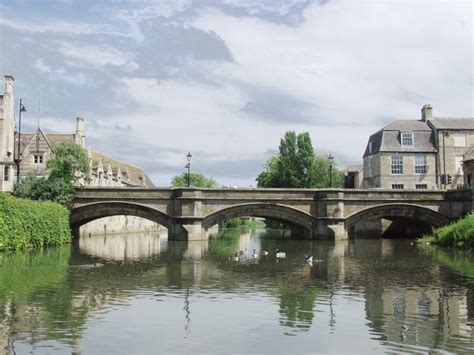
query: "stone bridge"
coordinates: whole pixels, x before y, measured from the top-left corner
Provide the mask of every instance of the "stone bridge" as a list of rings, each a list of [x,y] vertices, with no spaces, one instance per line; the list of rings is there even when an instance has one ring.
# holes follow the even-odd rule
[[[237,189],[165,188],[148,189],[134,188],[86,188],[78,190],[72,206],[70,220],[74,232],[77,236],[80,226],[96,219],[116,215],[131,215],[145,218],[156,222],[167,228],[169,239],[184,240],[198,240],[207,239],[209,229],[221,221],[231,218],[252,216],[265,218],[283,222],[292,228],[292,236],[311,238],[338,239],[359,236],[379,236],[386,232],[411,234],[414,229],[418,234],[433,227],[442,226],[472,211],[473,203],[473,190],[440,191],[328,189],[259,189],[255,188]]]

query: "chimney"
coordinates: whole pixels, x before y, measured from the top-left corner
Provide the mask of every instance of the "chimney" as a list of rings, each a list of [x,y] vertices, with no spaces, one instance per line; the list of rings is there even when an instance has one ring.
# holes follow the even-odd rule
[[[13,76],[11,75],[6,75],[4,76],[5,86],[5,94],[13,94],[13,83],[15,80]]]
[[[421,117],[422,115],[421,121],[425,122],[429,119],[431,119],[433,118],[432,113],[432,107],[430,104],[426,104],[422,107],[421,112]]]
[[[81,117],[77,117],[77,122],[75,136],[75,143],[83,148],[85,148],[85,144],[84,125],[85,119]]]

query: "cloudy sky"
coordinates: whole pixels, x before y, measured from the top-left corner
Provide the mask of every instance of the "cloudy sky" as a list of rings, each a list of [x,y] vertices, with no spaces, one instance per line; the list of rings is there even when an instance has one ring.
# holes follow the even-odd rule
[[[42,128],[49,133],[74,132],[76,115],[86,117],[87,144],[109,155],[144,167],[151,178],[159,186],[169,185],[171,177],[183,171],[188,150],[193,154],[192,169],[214,177],[220,184],[252,186],[266,159],[277,149],[280,139],[287,130],[310,133],[316,150],[335,155],[340,166],[360,162],[368,136],[388,122],[397,118],[419,119],[422,104],[431,103],[436,116],[474,116],[473,89],[473,6],[471,0],[372,0],[135,0],[76,0],[0,0],[0,73],[15,75],[15,97],[22,97],[28,109],[23,121],[27,130],[35,130],[39,115]]]

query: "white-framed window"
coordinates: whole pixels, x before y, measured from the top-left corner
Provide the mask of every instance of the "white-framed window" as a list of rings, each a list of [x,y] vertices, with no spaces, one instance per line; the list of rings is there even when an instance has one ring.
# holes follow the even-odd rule
[[[466,147],[467,145],[466,139],[466,135],[464,134],[455,134],[454,137],[454,146],[457,147]]]
[[[373,162],[373,156],[369,156],[368,159],[368,177],[372,177],[374,176],[374,172],[373,169],[374,171],[373,167],[374,169]]]
[[[4,169],[4,175],[3,180],[6,182],[8,182],[10,178],[10,168],[9,166],[5,166]]]
[[[455,173],[458,175],[462,175],[463,173],[462,166],[463,156],[455,156]]]
[[[415,174],[426,174],[427,172],[427,160],[426,155],[415,155]]]
[[[369,142],[368,145],[368,149],[369,153],[372,153],[373,151],[373,142]]]
[[[400,190],[404,189],[404,184],[392,184],[392,189],[396,189]]]
[[[396,155],[392,155],[391,158],[391,174],[394,175],[399,175],[403,174],[403,156],[398,154]]]
[[[402,132],[401,135],[401,142],[402,146],[406,147],[413,146],[414,144],[413,132]]]
[[[415,184],[415,188],[417,189],[426,190],[427,188],[427,184]]]
[[[43,155],[41,154],[34,154],[33,159],[35,164],[43,164]]]

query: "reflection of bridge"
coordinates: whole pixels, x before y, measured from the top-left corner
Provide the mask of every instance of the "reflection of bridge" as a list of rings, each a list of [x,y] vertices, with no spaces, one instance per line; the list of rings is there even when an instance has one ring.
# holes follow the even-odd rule
[[[315,238],[345,238],[357,235],[381,234],[388,226],[387,221],[393,225],[389,228],[407,233],[410,229],[404,228],[410,225],[415,228],[437,226],[443,225],[472,211],[472,190],[447,191],[371,190],[335,189],[318,190],[314,189],[214,189],[178,188],[144,189],[104,188],[87,188],[78,191],[71,210],[71,225],[76,232],[81,225],[100,218],[115,215],[132,215],[149,219],[167,227],[169,239],[207,239],[207,229],[223,220],[236,217],[249,216],[261,217],[280,221],[290,225],[295,234]]]

